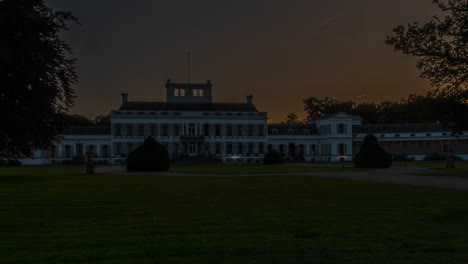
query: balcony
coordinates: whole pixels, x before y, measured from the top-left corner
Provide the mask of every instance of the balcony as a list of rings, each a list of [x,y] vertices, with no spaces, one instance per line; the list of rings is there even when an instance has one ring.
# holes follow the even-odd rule
[[[180,137],[181,141],[190,142],[197,142],[202,141],[204,140],[204,136],[198,135],[181,135]]]

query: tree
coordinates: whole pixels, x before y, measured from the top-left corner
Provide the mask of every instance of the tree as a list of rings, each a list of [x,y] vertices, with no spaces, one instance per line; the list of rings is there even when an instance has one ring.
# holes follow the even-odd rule
[[[387,37],[386,43],[394,47],[395,51],[399,51],[420,58],[416,66],[421,72],[421,77],[429,79],[433,87],[446,94],[456,95],[461,91],[467,88],[468,76],[468,1],[464,0],[432,0],[444,12],[449,14],[443,19],[435,16],[428,22],[422,25],[416,21],[405,26],[401,25],[396,26],[393,30],[393,35]]]
[[[95,125],[102,126],[109,126],[111,125],[110,114],[110,113],[106,114],[102,114],[95,117],[94,120]]]
[[[264,164],[283,164],[285,161],[282,154],[279,151],[272,149],[265,155],[264,160]]]
[[[68,30],[67,23],[78,21],[70,12],[54,11],[47,6],[43,0],[2,0],[0,4],[0,34],[3,38],[0,42],[0,124],[0,156],[10,156],[15,157],[30,156],[34,149],[51,147],[53,141],[58,139],[56,135],[60,129],[61,118],[74,104],[75,95],[72,86],[78,80],[75,71],[75,59],[69,57],[71,53],[69,45],[60,38],[60,32]]]
[[[129,154],[126,160],[126,168],[128,172],[139,171],[144,171],[148,172],[155,171],[168,171],[170,166],[170,160],[169,155],[165,147],[161,145],[161,144],[152,137],[147,137],[142,145],[138,147]]]
[[[356,155],[354,159],[355,167],[360,168],[387,168],[391,166],[391,155],[387,153],[384,149],[381,148],[376,137],[370,134],[365,137],[360,151]]]
[[[90,126],[94,125],[93,121],[84,116],[77,114],[63,114],[60,120],[62,122],[60,126]]]
[[[294,113],[290,113],[285,119],[286,120],[282,121],[282,124],[303,124],[304,122],[298,119],[300,118]]]

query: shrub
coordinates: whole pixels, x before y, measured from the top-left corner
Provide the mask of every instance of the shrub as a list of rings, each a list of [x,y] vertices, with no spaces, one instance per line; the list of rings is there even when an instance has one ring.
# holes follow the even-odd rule
[[[446,159],[444,156],[437,153],[431,153],[433,154],[429,154],[425,156],[423,160],[426,161],[442,161]]]
[[[369,133],[365,138],[360,151],[355,157],[354,161],[355,167],[360,168],[387,168],[391,166],[391,155],[387,153],[384,149],[381,148],[375,136]]]
[[[264,160],[264,164],[282,164],[285,162],[281,153],[275,150],[271,150],[266,154],[265,155]]]
[[[152,171],[165,171],[169,170],[170,165],[170,161],[168,153],[165,147],[163,146],[152,137],[148,137],[141,146],[138,147],[129,154],[126,160],[126,168],[128,172],[139,171],[149,172]]]
[[[392,157],[392,161],[415,161],[415,158],[413,157],[409,157],[405,154],[393,154]]]
[[[21,166],[22,164],[21,162],[16,159],[8,159],[6,162],[6,166]]]

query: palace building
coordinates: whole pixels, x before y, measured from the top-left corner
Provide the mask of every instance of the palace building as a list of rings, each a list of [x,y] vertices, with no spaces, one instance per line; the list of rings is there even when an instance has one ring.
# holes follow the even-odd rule
[[[368,134],[374,134],[378,139],[382,147],[392,154],[404,154],[419,160],[432,153],[442,154],[451,150],[458,156],[468,160],[468,132],[459,133],[455,135],[438,123],[430,124],[410,124],[362,125],[362,117],[341,113],[332,114],[313,119],[306,124],[269,124],[267,112],[261,112],[255,107],[252,96],[247,96],[244,103],[212,102],[212,85],[210,81],[203,83],[173,83],[169,79],[166,83],[166,102],[142,102],[129,100],[128,94],[122,93],[122,101],[119,109],[111,111],[111,127],[70,127],[61,134],[62,140],[49,150],[37,150],[32,158],[20,160],[25,164],[58,164],[81,158],[88,152],[93,152],[94,160],[112,164],[122,163],[130,152],[141,144],[150,135],[165,146],[172,158],[204,156],[209,156],[221,160],[225,163],[257,163],[262,162],[264,155],[273,148],[288,157],[300,157],[307,161],[313,160],[322,161],[350,161],[359,150],[364,137]]]

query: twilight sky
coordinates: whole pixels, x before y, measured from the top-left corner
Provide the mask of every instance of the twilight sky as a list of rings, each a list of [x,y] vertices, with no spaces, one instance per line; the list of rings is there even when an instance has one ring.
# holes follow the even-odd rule
[[[415,21],[426,21],[437,12],[437,7],[428,0],[240,0],[233,1],[221,0],[84,0],[76,1],[48,0],[52,7],[62,10],[71,10],[80,20],[82,26],[75,26],[63,36],[71,45],[78,60],[76,68],[81,82],[74,87],[78,96],[73,112],[92,117],[120,107],[120,92],[129,92],[129,100],[148,101],[165,101],[165,80],[170,78],[175,82],[187,82],[186,51],[191,53],[191,82],[204,82],[209,79],[213,82],[214,101],[223,102],[245,102],[245,95],[254,94],[254,105],[262,111],[267,111],[271,122],[281,122],[289,112],[294,112],[304,118],[302,99],[309,96],[321,97],[326,96],[357,101],[398,100],[412,92],[423,93],[430,88],[428,82],[420,79],[415,65],[416,59],[395,52],[383,42],[395,25]]]

